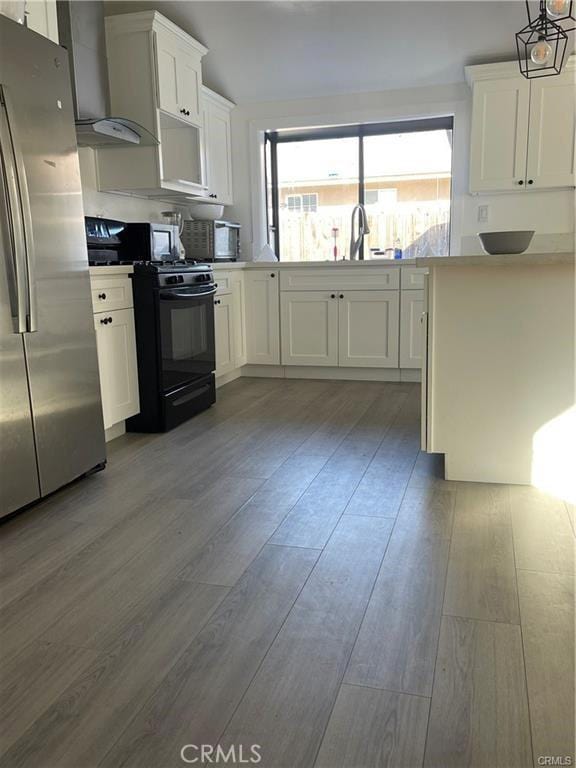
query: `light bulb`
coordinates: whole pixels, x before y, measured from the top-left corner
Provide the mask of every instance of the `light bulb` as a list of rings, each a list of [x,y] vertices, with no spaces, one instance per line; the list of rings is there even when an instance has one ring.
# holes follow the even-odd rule
[[[558,18],[563,17],[568,15],[570,0],[547,0],[546,5],[547,14],[553,18]]]
[[[532,47],[530,55],[532,62],[537,65],[542,65],[546,64],[552,54],[552,48],[543,37]]]

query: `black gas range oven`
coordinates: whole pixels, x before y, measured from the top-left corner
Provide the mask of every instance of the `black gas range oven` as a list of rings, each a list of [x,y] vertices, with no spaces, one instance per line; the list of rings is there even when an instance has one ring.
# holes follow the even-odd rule
[[[127,251],[122,248],[121,223],[97,219],[100,236],[91,223],[88,241],[89,257],[91,250],[98,251],[98,264],[132,264],[135,269],[132,273],[140,400],[140,413],[126,421],[128,431],[159,432],[171,429],[215,402],[215,377],[214,296],[216,289],[211,265],[181,260],[136,261],[127,257]],[[87,218],[87,236],[90,222]]]

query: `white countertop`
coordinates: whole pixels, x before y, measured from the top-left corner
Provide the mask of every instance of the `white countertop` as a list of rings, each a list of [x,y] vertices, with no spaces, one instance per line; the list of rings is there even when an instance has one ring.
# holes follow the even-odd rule
[[[133,266],[129,265],[105,265],[99,266],[89,267],[89,272],[91,277],[100,276],[126,275],[134,273]]]
[[[227,262],[217,263],[212,265],[215,270],[225,270],[242,268],[255,269],[286,269],[336,267],[334,268],[359,267],[370,266],[389,267],[416,266],[416,258],[397,260],[385,259],[355,260],[357,261],[343,260],[339,260],[335,262],[331,260],[314,261],[306,262],[292,262],[288,261],[276,262],[249,261]]]
[[[462,266],[476,267],[499,266],[542,266],[575,265],[575,253],[565,252],[551,253],[506,254],[496,255],[467,255],[440,257],[432,257],[416,259],[416,266],[421,267],[439,267]]]

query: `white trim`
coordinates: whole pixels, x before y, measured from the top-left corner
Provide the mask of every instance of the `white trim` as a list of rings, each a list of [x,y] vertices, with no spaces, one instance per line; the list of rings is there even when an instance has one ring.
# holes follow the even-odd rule
[[[121,421],[113,425],[105,430],[105,442],[109,442],[125,434],[126,430],[125,421]]]
[[[340,367],[309,366],[244,365],[241,370],[242,377],[251,377],[303,379],[349,380],[358,381],[407,382],[420,382],[420,371],[415,369],[354,368]]]
[[[166,17],[157,11],[140,11],[142,12],[129,13],[105,17],[106,34],[115,34],[129,32],[137,32],[150,31],[158,27],[162,27],[172,34],[178,37],[189,46],[195,50],[200,56],[206,55],[210,50],[171,21]]]
[[[251,195],[251,242],[253,255],[259,253],[267,241],[263,160],[264,134],[268,130],[306,127],[402,121],[411,119],[453,116],[452,175],[452,195],[450,241],[450,255],[459,255],[461,246],[463,197],[468,195],[468,176],[469,116],[463,99],[446,102],[426,103],[417,103],[381,109],[362,110],[349,112],[345,111],[321,114],[299,115],[292,117],[272,117],[253,120],[248,122],[249,168]]]
[[[471,87],[475,82],[485,80],[491,80],[503,78],[510,78],[517,77],[522,79],[523,77],[520,71],[518,60],[514,61],[465,66],[465,74],[466,80]],[[576,54],[572,54],[567,59],[562,71],[571,71],[576,69]]]
[[[204,85],[201,85],[201,94],[213,102],[227,109],[231,110],[236,107],[236,104],[233,102]]]
[[[229,372],[216,377],[215,382],[216,389],[239,378],[243,375],[240,367]]]

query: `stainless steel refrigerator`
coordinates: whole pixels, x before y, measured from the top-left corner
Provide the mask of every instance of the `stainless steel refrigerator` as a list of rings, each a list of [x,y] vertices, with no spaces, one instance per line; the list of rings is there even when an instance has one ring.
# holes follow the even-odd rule
[[[45,38],[0,15],[0,518],[50,493],[105,462],[105,446],[83,215],[83,208],[67,52]]]

